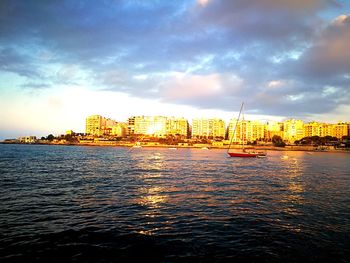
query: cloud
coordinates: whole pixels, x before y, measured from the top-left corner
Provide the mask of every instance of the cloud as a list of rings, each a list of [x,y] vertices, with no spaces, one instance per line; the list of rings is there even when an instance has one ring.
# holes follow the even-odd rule
[[[268,82],[267,85],[268,88],[272,88],[273,89],[282,87],[284,84],[285,83],[281,80],[272,80]]]
[[[21,76],[28,77],[38,77],[40,74],[34,65],[33,65],[31,57],[25,54],[21,54],[15,49],[11,47],[7,47],[3,48],[0,47],[0,70],[3,71],[15,73]]]
[[[162,101],[192,106],[203,109],[214,109],[231,110],[242,101],[246,101],[249,109],[259,113],[279,115],[297,115],[323,113],[333,109],[336,103],[347,103],[341,98],[348,98],[350,58],[347,45],[350,41],[349,20],[348,11],[332,0],[234,0],[230,1],[216,0],[170,1],[104,1],[100,2],[72,1],[2,1],[0,8],[0,71],[13,72],[27,80],[20,88],[49,88],[61,84],[78,86],[124,93],[141,98],[152,98]],[[325,17],[325,13],[334,20],[328,21]],[[325,106],[319,108],[318,103]]]
[[[252,40],[269,41],[274,41],[279,43],[283,46],[282,42],[288,41],[288,45],[296,39],[304,39],[309,37],[313,32],[313,26],[320,21],[316,15],[317,12],[325,8],[335,7],[334,1],[320,0],[290,1],[291,0],[254,0],[250,1],[240,0],[230,1],[218,0],[216,1],[211,1],[204,6],[199,12],[198,16],[200,21],[208,26],[220,27],[228,31],[235,38],[245,43]]]
[[[314,43],[303,55],[298,63],[301,73],[311,77],[318,78],[340,77],[350,73],[350,54],[349,50],[350,36],[350,15],[340,15],[333,20],[320,34],[314,41]]]
[[[201,6],[202,7],[204,7],[208,5],[209,4],[209,0],[197,0],[197,4]]]
[[[180,72],[176,72],[171,75],[169,79],[162,84],[163,88],[162,95],[163,93],[163,98],[167,101],[184,101],[189,100],[196,99],[200,100],[204,98],[210,98],[212,99],[219,96],[220,97],[227,95],[226,91],[228,90],[226,85],[231,84],[231,92],[233,88],[239,89],[242,84],[242,80],[235,76],[228,78],[219,74],[201,75],[186,74]]]

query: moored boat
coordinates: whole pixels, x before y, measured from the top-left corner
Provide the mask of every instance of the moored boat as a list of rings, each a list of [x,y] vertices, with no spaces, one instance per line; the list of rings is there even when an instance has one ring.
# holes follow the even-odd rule
[[[244,121],[243,108],[244,104],[243,101],[240,110],[235,126],[230,142],[227,152],[227,154],[231,157],[240,157],[244,158],[247,157],[247,158],[251,157],[260,158],[267,157],[267,153],[264,151],[249,150],[245,148],[244,143],[245,145],[245,134],[241,134],[242,142],[242,148],[237,150],[237,149],[234,150],[230,148],[233,140],[233,138],[236,132],[238,122],[239,122],[241,114],[242,114],[243,118],[242,118]]]
[[[228,152],[228,155],[231,157],[257,157],[262,158],[260,157],[265,157],[268,155],[264,152],[247,151],[235,151],[233,152]]]

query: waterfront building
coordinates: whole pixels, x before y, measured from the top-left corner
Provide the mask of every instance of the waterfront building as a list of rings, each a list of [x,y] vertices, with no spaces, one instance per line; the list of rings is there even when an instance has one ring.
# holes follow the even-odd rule
[[[305,124],[304,125],[304,137],[308,137],[317,136],[321,137],[328,136],[333,136],[333,125],[331,124],[315,122],[310,122]]]
[[[91,135],[98,136],[103,135],[103,127],[105,127],[106,121],[107,120],[103,117],[99,115],[92,115],[86,118],[86,134]]]
[[[315,122],[309,122],[311,123],[304,124],[304,137],[308,137],[317,136],[321,137],[330,136],[340,139],[344,136],[348,136],[349,134],[349,124],[340,122],[336,124],[321,123]]]
[[[106,118],[105,121],[105,128],[112,127],[116,125],[118,123],[116,121],[108,118]]]
[[[27,136],[23,137],[19,137],[18,140],[19,142],[24,143],[35,143],[37,140],[36,136]]]
[[[95,136],[110,135],[112,134],[112,127],[116,125],[117,123],[116,121],[109,118],[106,118],[99,115],[92,115],[86,118],[86,134]]]
[[[297,140],[299,140],[303,138],[304,136],[304,130],[303,125],[304,127],[303,121],[301,120],[290,119],[283,122],[283,140],[289,142],[289,143],[293,143]]]
[[[265,139],[266,131],[266,124],[262,123],[259,121],[252,121],[251,124],[251,130],[252,128],[251,137],[252,135],[251,141],[260,140],[261,140]]]
[[[333,124],[323,123],[320,137],[329,136],[333,136]]]
[[[125,137],[127,133],[128,129],[128,125],[125,123],[119,122],[121,123],[116,123],[115,125],[111,127],[111,135],[117,137]]]
[[[187,120],[188,119],[183,118],[169,117],[171,118],[167,118],[167,125],[166,130],[167,130],[166,134],[168,135],[172,135],[179,136],[184,138],[188,138],[189,132],[189,124]]]
[[[273,136],[278,136],[282,138],[284,137],[283,134],[283,124],[282,122],[270,121],[266,124],[265,134],[264,138],[267,140],[272,140]]]
[[[117,125],[117,122],[116,121],[109,118],[104,118],[104,126],[101,127],[102,135],[112,135],[112,128]]]
[[[332,136],[338,138],[338,139],[342,139],[343,136],[347,136],[349,135],[348,130],[348,125],[349,124],[340,122],[338,123],[333,125],[333,132]]]
[[[148,135],[158,137],[162,137],[166,136],[167,132],[167,117],[161,116],[135,116],[133,120],[134,122],[134,128],[133,133],[139,135]]]
[[[254,121],[244,120],[237,122],[237,119],[231,119],[229,124],[228,131],[228,139],[231,140],[236,143],[241,143],[245,142],[245,143],[263,139],[266,137],[266,132],[267,128],[265,124],[264,124],[259,121]],[[237,129],[234,131],[235,127]]]
[[[132,135],[134,134],[135,124],[135,116],[133,116],[129,118],[128,117],[127,133],[128,135]]]
[[[225,123],[223,120],[214,118],[210,119],[206,119],[202,118],[203,119],[193,119],[192,122],[192,138],[220,138],[224,139],[225,137]]]
[[[316,122],[311,122],[304,124],[303,128],[304,132],[304,137],[321,136],[322,136],[325,134],[325,130],[324,129],[325,124]]]

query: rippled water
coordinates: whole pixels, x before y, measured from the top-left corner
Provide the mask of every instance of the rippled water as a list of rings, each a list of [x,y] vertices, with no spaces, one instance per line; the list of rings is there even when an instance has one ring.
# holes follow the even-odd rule
[[[105,147],[79,147],[24,145],[0,145],[0,261],[25,261],[60,262],[64,261],[107,262],[127,262],[132,260],[156,262],[225,262],[229,261],[282,262],[298,262],[302,260],[309,262],[350,262],[350,153],[269,152],[269,157],[265,159],[245,159],[227,158],[224,150],[142,148],[136,149]]]

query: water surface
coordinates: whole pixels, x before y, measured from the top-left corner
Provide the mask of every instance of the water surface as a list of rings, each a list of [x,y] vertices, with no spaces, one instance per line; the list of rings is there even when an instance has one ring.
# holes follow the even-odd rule
[[[265,262],[298,262],[302,260],[309,262],[350,262],[350,153],[269,152],[268,158],[260,159],[227,158],[224,150],[145,148],[135,149],[111,147],[83,147],[24,145],[0,145],[0,262],[13,261],[60,262],[64,261],[107,262],[124,262],[132,260],[159,262],[226,262],[231,260]]]

